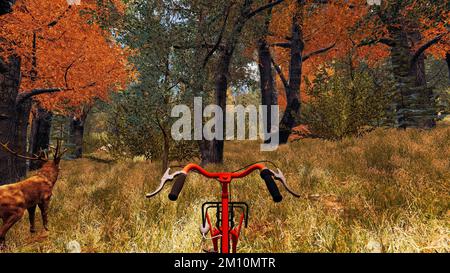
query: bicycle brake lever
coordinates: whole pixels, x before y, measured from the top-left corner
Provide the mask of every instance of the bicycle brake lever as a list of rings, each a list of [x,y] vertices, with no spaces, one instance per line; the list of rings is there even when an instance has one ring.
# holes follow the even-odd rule
[[[286,179],[283,173],[282,172],[278,167],[277,169],[278,173],[274,172],[274,171],[269,169],[272,173],[275,179],[281,182],[285,189],[294,196],[298,198],[300,197],[300,194],[295,193],[292,189],[290,189],[286,181]]]
[[[169,174],[170,168],[168,168],[161,179],[161,181],[159,187],[153,192],[146,195],[147,198],[151,198],[152,197],[159,193],[163,188],[165,184],[169,181],[173,180],[177,175],[184,173],[183,171],[179,171],[172,173],[174,174]]]

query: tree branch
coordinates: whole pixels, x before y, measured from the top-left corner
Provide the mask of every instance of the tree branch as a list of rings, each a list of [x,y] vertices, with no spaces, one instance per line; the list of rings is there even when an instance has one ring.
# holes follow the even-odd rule
[[[65,90],[66,89],[60,88],[49,88],[45,89],[34,89],[30,91],[19,94],[16,101],[17,105],[19,105],[28,99],[35,96],[48,93],[53,93]]]
[[[219,48],[223,38],[223,35],[225,31],[229,16],[232,4],[229,4],[226,9],[224,21],[219,35],[217,40],[213,47],[208,53],[204,60],[203,65],[204,68],[207,64],[210,58]]]
[[[411,66],[414,66],[418,60],[421,55],[428,49],[432,46],[439,42],[444,36],[448,34],[448,32],[446,33],[444,35],[444,33],[437,36],[423,45],[419,48],[418,48],[413,57],[411,61]]]
[[[68,88],[70,87],[68,87],[68,83],[67,76],[68,78],[68,73],[71,67],[73,66],[77,59],[76,59],[71,63],[70,63],[68,67],[67,67],[65,71],[64,76],[65,87]]]
[[[289,86],[289,84],[287,80],[282,72],[281,68],[276,64],[273,58],[271,58],[271,61],[274,67],[282,82],[286,91],[288,90]]]
[[[173,48],[177,50],[185,50],[201,48],[210,49],[208,48],[212,48],[216,45],[205,43],[197,45],[173,45]],[[218,47],[218,49],[223,50],[224,48],[225,47],[221,44],[219,44]]]
[[[79,89],[83,89],[91,87],[95,87],[93,86],[97,85],[97,82],[92,82],[90,83],[79,88]],[[64,89],[67,90],[73,90],[73,88],[69,89]]]
[[[67,9],[61,14],[56,18],[54,20],[47,24],[48,27],[52,27],[56,25],[65,15],[71,8],[73,6],[69,5]]]
[[[385,38],[380,38],[378,41],[378,42],[386,45],[390,47],[396,46],[395,45],[395,41],[393,39]]]
[[[281,43],[276,43],[269,45],[272,46],[286,48],[291,48],[291,43],[289,42],[279,42]]]
[[[16,101],[16,104],[19,105],[29,99],[33,97],[38,95],[45,94],[55,93],[63,91],[67,91],[76,90],[73,88],[43,88],[39,89],[34,89],[30,91],[19,94]],[[98,82],[92,82],[88,84],[77,89],[83,89],[91,87],[93,87],[98,84],[96,83]]]
[[[302,61],[303,62],[316,55],[318,55],[326,52],[330,50],[335,47],[336,43],[333,44],[327,47],[323,48],[320,49],[313,52],[307,54],[303,56]]]
[[[395,45],[395,41],[391,39],[387,38],[382,38],[378,39],[372,39],[364,41],[363,41],[356,47],[361,47],[365,46],[372,45],[379,43],[384,44],[390,47],[396,46]]]
[[[170,91],[174,88],[179,85],[181,81],[179,81],[169,87],[166,91]]]
[[[250,12],[246,15],[246,18],[249,19],[253,17],[263,11],[273,7],[285,1],[283,0],[278,0],[273,2],[272,2],[262,6]]]

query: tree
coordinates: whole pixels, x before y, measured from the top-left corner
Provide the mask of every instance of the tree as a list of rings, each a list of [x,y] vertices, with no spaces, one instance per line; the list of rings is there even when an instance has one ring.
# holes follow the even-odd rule
[[[106,99],[110,91],[120,89],[127,81],[126,52],[110,38],[111,34],[95,23],[95,15],[94,11],[98,10],[96,4],[84,3],[78,6],[71,6],[64,0],[54,1],[36,0],[16,1],[11,13],[0,17],[1,26],[0,37],[1,57],[12,60],[8,63],[16,65],[16,69],[11,69],[16,75],[9,75],[16,80],[5,81],[6,86],[0,91],[8,96],[5,107],[10,112],[9,121],[4,123],[2,130],[9,126],[13,134],[2,136],[1,141],[12,142],[20,153],[26,153],[28,119],[33,101],[39,102],[38,106],[49,111],[58,111],[63,112],[72,107],[91,103],[95,98]],[[15,175],[7,174],[4,181],[12,181],[25,174],[25,161],[18,165],[11,161],[11,164],[2,165],[0,173],[8,173],[7,169],[20,169],[19,173]]]
[[[436,111],[433,90],[427,86],[425,63],[426,51],[443,59],[449,47],[448,40],[449,33],[448,28],[448,1],[442,1],[410,0],[406,1],[392,0],[381,1],[381,5],[373,6],[369,11],[368,16],[364,18],[366,24],[362,24],[361,28],[369,37],[361,41],[360,46],[373,45],[377,46],[382,45],[388,48],[392,67],[392,72],[396,80],[396,94],[393,102],[396,106],[396,118],[397,126],[401,128],[413,127],[424,128],[431,128],[435,126]]]
[[[278,105],[278,98],[275,83],[274,74],[272,66],[272,61],[273,59],[268,40],[269,36],[270,24],[272,17],[272,8],[270,8],[263,17],[262,26],[260,30],[260,36],[257,41],[258,67],[260,78],[261,100],[261,105],[267,106],[267,115],[264,126],[266,129],[266,133],[271,133],[272,129],[271,108],[272,105]],[[266,136],[266,141],[270,142],[268,138]],[[272,1],[270,0],[267,2],[269,3]]]
[[[41,107],[35,107],[32,110],[32,119],[31,130],[29,140],[29,149],[32,154],[37,154],[43,150],[48,149],[50,142],[50,133],[52,122],[53,116],[52,112],[50,112]],[[30,170],[36,170],[41,168],[43,164],[41,161],[30,161]]]
[[[139,14],[145,15],[148,9],[155,12],[154,16],[176,18],[176,24],[164,25],[160,33],[161,40],[157,36],[149,35],[152,31],[142,33],[140,29],[136,29],[135,25],[125,25],[125,33],[140,34],[136,41],[141,41],[140,50],[145,46],[149,47],[143,41],[161,43],[161,52],[166,52],[166,46],[174,49],[170,56],[170,71],[171,77],[178,85],[174,90],[182,90],[181,96],[183,101],[192,107],[191,101],[194,96],[201,96],[205,102],[214,102],[225,109],[226,95],[229,86],[247,75],[242,67],[252,59],[244,56],[242,42],[240,38],[245,26],[249,20],[262,12],[283,2],[278,0],[268,4],[264,1],[238,1],[234,2],[226,1],[185,1],[143,1],[136,1],[136,5],[140,8]],[[222,140],[208,141],[203,139],[198,141],[203,164],[214,163],[220,163],[223,158],[223,150],[224,144]],[[143,23],[137,17],[137,26]],[[171,35],[167,37],[167,28]],[[161,30],[159,26],[154,30]],[[209,93],[208,90],[215,90]],[[151,36],[153,40],[148,40]]]
[[[237,14],[231,21],[232,25],[231,31],[225,37],[223,40],[223,49],[221,49],[218,58],[218,63],[215,74],[215,96],[216,104],[222,108],[225,111],[226,107],[226,100],[229,81],[228,77],[229,77],[231,62],[242,32],[247,22],[255,16],[283,2],[283,0],[272,1],[255,8],[252,7],[254,1],[246,0],[238,7]],[[209,150],[209,156],[205,163],[223,163],[224,141],[222,140],[214,140],[210,143]],[[223,127],[225,131],[225,119],[223,119]],[[225,117],[225,112],[223,114]]]
[[[447,53],[446,54],[446,62],[448,67],[449,81],[450,83],[450,52],[449,52]]]
[[[129,46],[135,53],[130,59],[135,65],[139,73],[136,82],[122,94],[115,96],[110,110],[111,114],[109,135],[115,149],[121,154],[125,153],[127,157],[143,156],[147,159],[161,159],[163,173],[167,168],[170,161],[174,160],[173,153],[178,154],[181,161],[184,157],[176,152],[178,144],[185,147],[187,152],[190,148],[183,143],[177,143],[172,140],[170,130],[173,120],[170,115],[173,107],[190,99],[190,95],[186,93],[187,86],[196,85],[195,77],[199,71],[190,68],[194,66],[198,66],[201,61],[198,56],[189,56],[184,48],[181,50],[181,42],[188,44],[191,40],[184,35],[190,35],[191,31],[185,30],[187,24],[184,20],[180,20],[181,16],[177,16],[179,8],[173,7],[170,1],[136,1],[127,6],[127,11],[121,31],[121,42]]]
[[[73,153],[72,154],[73,158],[81,158],[83,154],[84,133],[85,129],[85,125],[87,118],[92,107],[91,103],[90,105],[85,104],[77,107],[77,112],[72,115],[70,121],[70,125],[69,140],[70,144],[74,145]]]
[[[296,0],[289,2],[288,6],[275,12],[271,21],[271,33],[270,42],[274,49],[274,57],[272,61],[286,95],[285,101],[286,107],[280,125],[280,143],[286,143],[294,127],[300,125],[301,100],[300,91],[302,84],[302,77],[314,72],[320,62],[344,56],[350,49],[351,41],[348,31],[353,26],[364,11],[361,7],[354,5],[353,1],[341,2],[343,1],[316,1]],[[284,71],[282,67],[288,67],[288,72]],[[282,99],[280,96],[280,104]]]

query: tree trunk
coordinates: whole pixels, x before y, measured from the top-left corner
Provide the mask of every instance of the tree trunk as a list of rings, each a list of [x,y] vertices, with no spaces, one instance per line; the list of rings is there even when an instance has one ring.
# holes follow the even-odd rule
[[[88,113],[88,111],[83,110],[83,112],[79,117],[75,116],[72,118],[70,126],[70,143],[75,146],[73,154],[74,159],[75,158],[81,158],[83,154],[84,133],[84,129],[85,123]]]
[[[263,106],[267,106],[267,116],[264,122],[264,128],[266,128],[264,134],[270,134],[272,125],[271,122],[271,106],[277,104],[277,97],[274,80],[272,65],[272,58],[269,46],[267,40],[271,18],[271,10],[269,10],[266,19],[262,35],[258,42],[257,51],[258,49],[258,57],[259,61],[258,65],[260,77],[261,99],[261,103]],[[270,139],[266,137],[266,142],[270,143]]]
[[[211,162],[210,156],[211,150],[210,145],[212,142],[213,141],[208,141],[204,139],[198,141],[198,144],[201,157],[201,166],[205,166]]]
[[[52,122],[53,114],[38,106],[37,106],[33,113],[32,123],[30,137],[30,150],[29,148],[31,154],[38,154],[44,150],[48,150],[50,142],[51,122]],[[30,161],[30,170],[36,170],[41,168],[44,162],[38,161]]]
[[[220,57],[218,67],[217,65],[217,70],[215,86],[216,104],[222,108],[223,112],[223,117],[222,124],[223,132],[226,132],[225,123],[226,103],[228,84],[229,68],[231,61],[233,50],[223,52]],[[210,161],[205,164],[212,163],[223,163],[224,144],[224,140],[219,140],[215,139],[209,144],[210,152],[208,160]]]
[[[0,74],[0,142],[9,143],[10,148],[15,149],[17,148],[17,141],[16,137],[17,123],[16,100],[18,93],[20,82],[20,58],[15,56],[11,56],[8,61],[3,63],[3,69],[4,73]],[[20,178],[20,174],[17,169],[17,159],[4,151],[5,150],[0,149],[0,185],[18,181]]]
[[[12,11],[12,5],[14,4],[15,0],[4,0],[0,1],[0,16],[8,13]]]
[[[302,61],[304,47],[302,26],[304,1],[297,1],[296,10],[292,19],[292,35],[290,51],[289,83],[286,93],[287,101],[287,105],[280,123],[280,144],[284,144],[287,143],[289,137],[294,127],[300,125],[300,107],[301,103],[300,96],[300,91],[302,72]]]
[[[222,126],[224,132],[226,132],[225,124],[226,108],[226,103],[228,84],[229,70],[233,55],[243,29],[248,19],[245,14],[250,10],[253,1],[246,0],[241,9],[240,14],[234,23],[233,29],[228,39],[225,40],[225,46],[220,55],[218,61],[215,79],[215,94],[216,104],[222,108],[223,114]],[[212,163],[220,164],[223,163],[224,143],[224,139],[220,140],[212,140],[209,144],[209,155],[205,164]]]
[[[450,82],[450,52],[447,52],[446,55],[446,60],[448,68],[449,78],[449,84]]]
[[[163,148],[162,165],[162,174],[166,173],[165,172],[169,167],[169,151],[170,153],[169,139],[166,133],[164,133],[163,136],[164,143],[163,144]]]
[[[16,56],[10,56],[7,63],[0,58],[0,142],[8,143],[10,148],[22,154],[26,153],[28,120],[30,110],[30,102],[27,101],[17,104],[18,93],[20,85],[21,77],[20,71],[21,65],[20,57]],[[26,160],[20,159],[13,156],[0,149],[0,185],[14,182],[22,179],[26,174],[27,167]],[[8,13],[12,11],[11,7],[15,2],[15,0],[4,1],[0,8],[0,15]]]
[[[394,44],[391,48],[391,59],[394,77],[397,83],[397,93],[394,100],[396,107],[396,122],[398,127],[403,128],[413,127],[414,128],[432,128],[436,126],[435,118],[436,112],[432,89],[427,87],[425,68],[425,57],[423,54],[413,63],[414,52],[409,39],[413,38],[416,42],[420,41],[420,35],[416,33],[410,34],[399,28],[390,28],[391,35],[394,39]]]
[[[17,125],[15,138],[17,143],[16,151],[20,154],[24,155],[27,154],[28,138],[27,134],[28,130],[31,108],[32,100],[28,99],[23,101],[16,105]],[[28,167],[27,164],[27,160],[16,158],[16,166],[19,177],[23,179],[26,175]]]

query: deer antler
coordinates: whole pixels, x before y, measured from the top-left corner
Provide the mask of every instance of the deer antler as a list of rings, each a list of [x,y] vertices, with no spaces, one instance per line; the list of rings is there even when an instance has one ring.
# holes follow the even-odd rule
[[[0,144],[5,151],[19,158],[27,160],[38,160],[45,161],[49,160],[42,156],[42,154],[37,156],[35,154],[35,157],[31,157],[20,155],[16,152],[10,149],[8,146],[9,143],[0,143]]]
[[[62,157],[68,150],[69,149],[65,148],[61,151],[62,144],[62,140],[58,139],[56,145],[56,147],[52,146],[49,146],[49,148],[53,150],[54,159],[55,158],[62,158]]]
[[[63,155],[67,152],[69,151],[67,150],[69,149],[65,148],[60,152],[60,149],[59,149],[57,154],[54,155],[57,157],[62,158]]]

